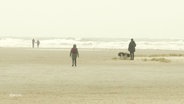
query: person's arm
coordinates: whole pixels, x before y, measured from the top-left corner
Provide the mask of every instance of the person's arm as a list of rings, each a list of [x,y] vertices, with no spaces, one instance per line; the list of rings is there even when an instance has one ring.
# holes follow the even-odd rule
[[[136,43],[134,41],[135,46],[136,48]]]
[[[130,51],[130,44],[129,42],[128,51]]]

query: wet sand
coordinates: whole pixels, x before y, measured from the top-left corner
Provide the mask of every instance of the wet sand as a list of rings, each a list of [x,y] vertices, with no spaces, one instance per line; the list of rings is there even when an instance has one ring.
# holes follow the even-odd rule
[[[79,49],[80,56],[78,60],[78,67],[71,67],[71,59],[69,56],[70,49],[41,49],[19,48],[0,48],[0,104],[71,104],[184,104],[184,98],[184,60],[183,51],[140,50],[137,50],[135,60],[133,61],[121,59],[116,54],[121,50],[99,49]],[[156,61],[152,60],[154,58],[158,59],[162,58],[169,61],[160,60]]]

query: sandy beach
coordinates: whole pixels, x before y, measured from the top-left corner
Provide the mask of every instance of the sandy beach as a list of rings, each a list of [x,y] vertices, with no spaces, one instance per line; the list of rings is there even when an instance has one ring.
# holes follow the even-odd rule
[[[20,48],[0,48],[0,104],[184,104],[184,98],[184,51],[149,50],[137,50],[135,54],[135,60],[133,61],[121,59],[116,54],[121,51],[127,52],[127,50],[95,49],[79,49],[78,67],[72,67],[71,63],[71,59],[69,56],[70,49],[42,49]]]

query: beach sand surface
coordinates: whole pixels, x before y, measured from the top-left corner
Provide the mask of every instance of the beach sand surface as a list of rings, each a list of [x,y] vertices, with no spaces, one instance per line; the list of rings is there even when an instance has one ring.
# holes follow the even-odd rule
[[[79,49],[78,67],[72,67],[71,63],[71,59],[69,55],[70,49],[42,49],[20,48],[0,48],[0,104],[184,104],[184,54],[183,56],[184,51],[151,50],[137,50],[136,53],[135,60],[131,61],[127,59],[120,59],[117,55],[119,51],[127,52],[127,50],[103,49]],[[154,59],[158,59],[158,61],[152,60]]]

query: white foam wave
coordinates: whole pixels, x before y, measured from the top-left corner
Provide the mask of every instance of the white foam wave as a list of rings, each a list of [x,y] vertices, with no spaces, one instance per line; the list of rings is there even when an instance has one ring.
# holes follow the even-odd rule
[[[129,39],[111,38],[42,38],[44,39],[39,39],[41,43],[40,46],[42,48],[71,48],[73,44],[78,44],[76,45],[80,48],[99,48],[118,49],[127,49],[130,40]],[[135,39],[135,41],[137,45],[136,49],[155,49],[174,50],[184,50],[184,40],[180,39],[167,39],[169,40],[164,39],[164,40],[155,39],[149,40],[151,39]],[[21,38],[0,38],[0,47],[31,47],[32,45],[31,40],[33,39]]]

